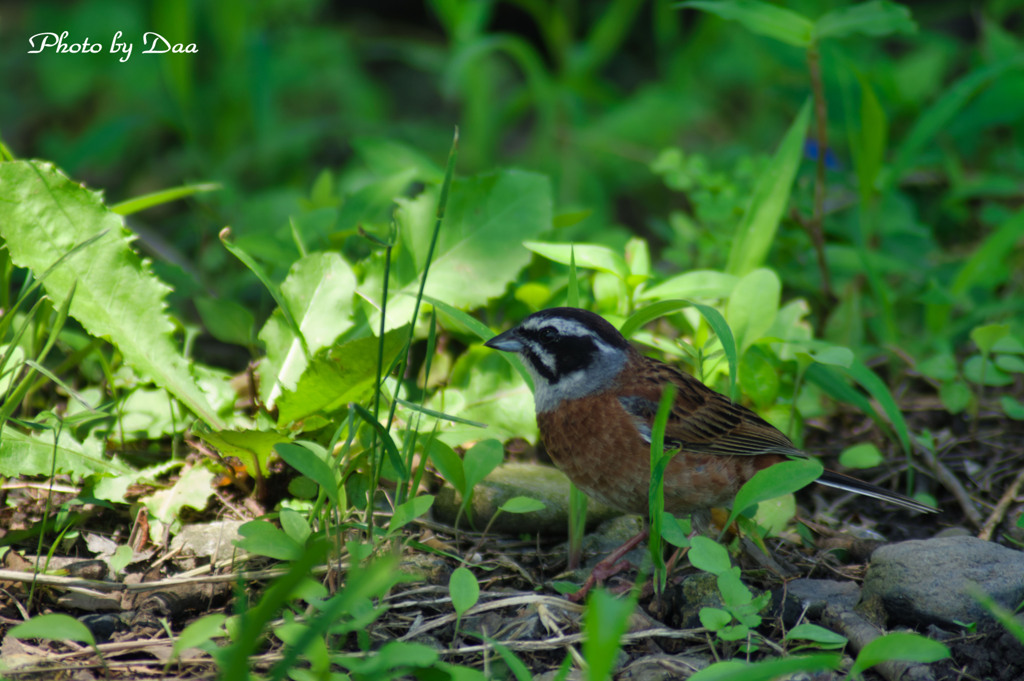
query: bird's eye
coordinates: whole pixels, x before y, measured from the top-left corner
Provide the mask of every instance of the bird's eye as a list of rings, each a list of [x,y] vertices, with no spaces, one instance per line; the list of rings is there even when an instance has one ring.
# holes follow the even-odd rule
[[[549,343],[555,340],[559,336],[558,332],[555,328],[551,327],[545,327],[539,330],[539,338],[542,343]]]

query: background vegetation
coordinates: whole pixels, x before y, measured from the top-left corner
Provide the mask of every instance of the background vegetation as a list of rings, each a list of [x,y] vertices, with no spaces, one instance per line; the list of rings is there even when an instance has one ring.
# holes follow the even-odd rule
[[[271,589],[248,592],[239,584],[232,605],[208,616],[174,647],[213,650],[219,675],[243,677],[264,646],[279,652],[259,664],[271,676],[338,673],[364,679],[403,674],[527,674],[523,661],[505,647],[454,657],[412,643],[371,639],[366,627],[386,614],[380,598],[399,584],[398,556],[434,551],[409,532],[427,517],[441,479],[468,498],[514,437],[536,442],[532,397],[515,366],[478,343],[531,311],[575,300],[609,318],[647,350],[671,358],[816,450],[844,454],[843,464],[902,473],[906,491],[933,503],[947,498],[930,461],[993,427],[1011,437],[1023,417],[1024,299],[1021,295],[1024,80],[1019,3],[895,5],[800,2],[779,6],[737,2],[510,2],[332,3],[318,1],[121,2],[34,3],[5,9],[0,126],[6,161],[0,165],[0,310],[0,475],[18,483],[4,488],[3,545],[49,557],[81,551],[87,532],[106,532],[120,551],[110,574],[139,571],[186,521],[248,503],[239,549],[289,568]],[[1004,447],[983,476],[966,476],[974,449],[945,461],[967,493],[994,502],[1020,469],[1020,457]],[[459,550],[446,548],[456,620],[478,601],[481,569]],[[105,46],[100,54],[26,53],[29,36],[60,30]],[[622,624],[633,604],[599,594],[582,626],[617,645],[623,629],[599,630],[606,618]],[[749,635],[760,606],[747,591],[719,623]],[[141,54],[146,30],[199,50],[196,54]],[[983,526],[984,514],[962,500],[943,522]],[[581,651],[596,678],[615,661],[591,643]],[[792,521],[792,512],[774,524],[750,519],[746,530],[767,538]],[[711,574],[730,575],[729,558],[703,545]],[[105,49],[119,30],[135,49],[125,62]],[[323,564],[343,568],[326,586],[309,580],[310,571]],[[804,669],[835,666],[829,655],[806,657]],[[1014,542],[1012,514],[998,536]],[[91,639],[72,627],[54,638]],[[552,660],[536,657],[529,670],[542,672]],[[52,621],[24,636],[57,631]]]

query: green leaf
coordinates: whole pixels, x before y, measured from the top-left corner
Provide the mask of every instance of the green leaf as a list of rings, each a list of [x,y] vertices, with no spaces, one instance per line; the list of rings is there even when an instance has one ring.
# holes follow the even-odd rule
[[[149,496],[140,499],[149,512],[151,520],[169,525],[177,521],[183,508],[187,506],[198,511],[205,510],[209,500],[213,495],[213,473],[204,466],[197,465],[185,470],[170,488],[161,489]],[[153,532],[160,531],[154,526]]]
[[[939,396],[944,408],[952,414],[959,414],[968,408],[973,397],[970,387],[963,380],[956,380],[941,384],[939,391]]]
[[[890,424],[897,436],[905,453],[910,453],[910,438],[908,428],[902,413],[887,386],[875,373],[860,361],[855,361],[848,367],[842,369],[866,390],[882,408]],[[870,408],[867,413],[873,413],[874,409]]]
[[[426,514],[432,506],[435,498],[433,495],[425,494],[410,498],[405,502],[396,507],[388,527],[389,532],[395,532],[414,520]]]
[[[458,455],[449,445],[435,438],[429,443],[429,452],[430,460],[441,475],[464,498],[468,492],[462,459]]]
[[[1024,403],[1009,395],[1004,395],[1000,397],[1000,405],[1005,414],[1010,418],[1016,420],[1024,420]]]
[[[285,532],[266,521],[260,520],[253,520],[240,526],[238,532],[241,538],[234,540],[235,546],[251,553],[285,561],[292,561],[297,560],[304,555],[304,546],[291,537]]]
[[[846,637],[823,627],[810,623],[805,622],[794,627],[788,631],[784,639],[789,640],[806,640],[821,644],[830,645],[844,645],[849,641]]]
[[[827,670],[839,670],[841,658],[839,654],[817,654],[806,656],[792,656],[784,658],[775,658],[755,663],[746,663],[734,660],[715,663],[689,677],[688,681],[770,681],[800,674],[811,674]]]
[[[689,519],[680,520],[670,513],[663,511],[661,527],[661,537],[670,544],[677,547],[686,547],[690,545],[690,540],[688,536],[692,530]]]
[[[729,571],[732,566],[726,549],[716,541],[702,535],[696,535],[691,540],[691,546],[688,558],[693,566],[711,574],[719,575]]]
[[[522,246],[523,241],[538,237],[550,228],[553,202],[549,179],[544,175],[518,170],[504,170],[480,175],[454,182],[424,293],[458,308],[474,308],[503,293],[507,286],[530,261],[531,256]],[[400,240],[413,249],[409,270],[418,273],[422,270],[433,222],[432,214],[429,219],[407,224],[400,221]],[[420,286],[415,277],[397,290],[387,309],[388,329],[408,322],[415,304],[414,297]],[[359,289],[368,300],[378,301],[381,293],[376,281],[367,281]]]
[[[741,487],[734,502],[733,508],[726,526],[732,523],[737,516],[760,502],[794,492],[803,488],[820,477],[824,469],[818,461],[811,459],[800,459],[781,462],[759,471]]]
[[[267,354],[259,368],[261,396],[269,407],[273,407],[283,391],[294,390],[308,363],[307,358],[333,345],[340,335],[352,327],[351,314],[356,281],[350,266],[335,252],[320,252],[305,256],[293,263],[280,289],[281,305],[268,320],[258,336],[266,344]],[[299,336],[293,331],[292,322],[299,331]]]
[[[858,188],[862,204],[866,204],[874,194],[876,181],[883,165],[888,135],[888,119],[868,79],[858,72],[857,76],[861,90],[861,103],[860,118],[856,127],[850,134],[851,143],[850,149],[858,179]]]
[[[829,38],[840,38],[855,34],[863,34],[871,36],[882,36],[897,33],[914,34],[918,27],[911,17],[911,12],[907,7],[882,0],[874,0],[831,11],[818,18],[814,26],[814,39],[820,41]]]
[[[280,511],[279,520],[283,531],[292,539],[299,544],[303,544],[307,541],[311,534],[312,530],[307,520],[303,515],[291,508],[284,508]]]
[[[730,295],[738,280],[735,275],[713,270],[693,270],[682,274],[674,276],[658,284],[644,290],[638,297],[643,300],[661,300],[669,298],[725,298]]]
[[[186,626],[176,638],[172,648],[172,658],[176,658],[185,650],[202,646],[210,642],[216,637],[221,637],[226,635],[224,624],[227,618],[223,613],[214,613],[202,617]]]
[[[274,450],[285,462],[304,476],[314,481],[323,491],[334,508],[339,508],[338,482],[334,472],[325,460],[309,449],[300,445],[291,443],[282,443],[274,445]]]
[[[663,300],[638,310],[623,323],[619,329],[620,333],[627,338],[631,337],[636,331],[646,324],[656,319],[692,305],[689,301],[681,300]]]
[[[26,434],[7,426],[0,440],[0,476],[12,478],[41,475],[50,476],[56,456],[56,472],[70,475],[77,479],[96,473],[110,475],[126,475],[131,470],[118,460],[106,458],[103,442],[92,437],[80,443],[68,430],[62,431],[55,447],[53,431],[47,431],[36,434]]]
[[[621,640],[636,606],[636,597],[617,598],[603,589],[599,588],[591,591],[583,617],[583,629],[585,636],[583,644],[583,655],[588,665],[588,678],[594,681],[610,679],[621,644]]]
[[[20,624],[11,627],[8,632],[11,637],[24,639],[31,638],[49,640],[71,640],[95,646],[96,643],[92,633],[85,624],[68,615],[60,613],[53,613],[36,616]]]
[[[767,269],[756,269],[742,277],[730,296],[726,310],[726,318],[738,344],[738,355],[742,356],[751,345],[762,338],[767,330],[770,329],[778,312],[781,293],[781,283],[774,271]]]
[[[178,398],[211,427],[222,428],[223,423],[198,386],[189,364],[174,339],[175,324],[167,314],[165,298],[170,288],[153,275],[147,262],[141,259],[130,246],[132,234],[125,228],[123,218],[106,208],[99,193],[85,189],[48,163],[36,161],[0,162],[0,233],[13,262],[40,275],[78,243],[105,231],[106,235],[53,270],[42,283],[55,305],[60,306],[75,286],[69,313],[93,336],[108,339],[116,345],[127,363]]]
[[[1010,331],[1008,324],[989,324],[980,326],[971,329],[970,337],[984,354],[989,354],[997,342],[1008,335]]]
[[[739,22],[753,33],[765,35],[785,43],[800,47],[808,47],[812,42],[815,24],[802,15],[778,6],[752,0],[692,0],[687,2],[680,3],[677,7],[697,9],[708,12],[726,20]]]
[[[777,228],[788,203],[792,187],[800,162],[810,120],[811,103],[808,99],[785,135],[769,165],[763,170],[753,192],[750,203],[733,237],[726,272],[742,277],[763,264],[772,245]]]
[[[501,505],[499,510],[510,513],[519,514],[531,513],[543,510],[546,506],[542,501],[530,497],[522,496],[516,496],[511,498]]]
[[[221,185],[216,183],[201,183],[203,184],[184,185],[147,194],[114,204],[109,208],[115,213],[125,216],[156,206],[200,193],[216,191],[221,189]]]
[[[463,459],[463,466],[467,489],[471,490],[502,462],[504,458],[504,449],[502,443],[494,439],[488,439],[478,443],[466,452]]]
[[[468,568],[460,566],[453,571],[449,581],[449,591],[454,609],[459,617],[478,602],[480,590],[478,581],[473,573]]]
[[[287,427],[315,416],[325,416],[343,407],[348,403],[360,401],[373,390],[376,379],[377,356],[379,340],[373,335],[340,343],[318,352],[307,365],[293,388],[285,388],[277,399],[279,427]],[[384,341],[384,365],[386,368],[403,348],[407,326],[387,332]],[[305,429],[312,429],[309,423]]]
[[[629,268],[622,255],[605,246],[589,244],[554,243],[544,242],[529,241],[522,243],[526,248],[548,259],[568,266],[574,259],[577,267],[596,270],[614,275],[624,281],[630,274]]]
[[[267,473],[269,459],[276,445],[288,443],[290,438],[277,432],[251,429],[241,430],[198,431],[198,434],[203,440],[217,448],[225,456],[233,456],[241,460],[250,474],[254,476]]]
[[[850,468],[868,468],[880,465],[885,461],[881,453],[873,443],[860,443],[847,448],[840,454],[839,459],[841,465]]]
[[[914,633],[895,632],[875,638],[862,648],[850,670],[850,675],[854,676],[871,667],[884,662],[896,660],[929,663],[950,657],[950,651],[944,644]]]
[[[254,339],[255,319],[251,311],[239,304],[231,300],[214,298],[206,296],[200,296],[193,299],[204,326],[216,339],[226,343],[248,346],[252,344]]]
[[[710,306],[695,303],[694,305],[714,331],[720,342],[728,362],[730,378],[730,387],[729,391],[730,399],[735,402],[738,397],[738,385],[737,381],[738,371],[738,353],[733,331],[723,315],[716,309]]]
[[[701,607],[698,614],[701,623],[704,627],[712,631],[717,631],[729,625],[732,620],[732,615],[728,612],[719,608],[707,607]]]

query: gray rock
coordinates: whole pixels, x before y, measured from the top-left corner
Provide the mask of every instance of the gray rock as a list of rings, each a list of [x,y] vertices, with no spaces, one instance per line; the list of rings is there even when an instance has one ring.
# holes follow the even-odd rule
[[[773,600],[776,608],[781,607],[781,614],[787,627],[795,626],[801,615],[812,620],[819,620],[825,608],[830,605],[846,610],[853,610],[860,599],[860,589],[855,582],[831,580],[802,578],[787,582],[784,588],[780,587],[773,592]]]
[[[545,508],[539,511],[522,514],[501,512],[491,526],[491,531],[509,534],[531,534],[540,533],[550,536],[566,536],[569,502],[569,481],[562,472],[552,467],[525,463],[505,463],[497,468],[475,487],[471,504],[473,518],[477,529],[482,530],[490,521],[499,507],[513,497],[524,496],[539,500],[545,504]],[[462,498],[452,487],[446,486],[437,493],[433,507],[434,517],[443,523],[454,524]],[[621,512],[590,499],[587,514],[587,526],[591,527]],[[460,522],[460,527],[469,528],[469,522],[464,517]]]
[[[957,621],[964,623],[992,621],[992,617],[976,600],[974,593],[988,594],[1003,607],[1013,610],[1024,600],[1024,553],[973,537],[956,536],[922,540],[912,540],[882,547],[874,552],[863,586],[862,605],[880,604],[891,622],[913,624],[955,626]]]

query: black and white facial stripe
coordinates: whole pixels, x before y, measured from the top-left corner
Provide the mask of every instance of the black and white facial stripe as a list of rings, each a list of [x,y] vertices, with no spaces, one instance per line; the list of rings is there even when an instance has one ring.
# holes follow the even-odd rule
[[[623,336],[610,324],[598,315],[575,308],[553,308],[530,315],[518,326],[488,341],[487,345],[496,349],[517,352],[534,380],[536,409],[540,413],[551,410],[564,400],[581,398],[608,387],[627,360],[630,346]]]

